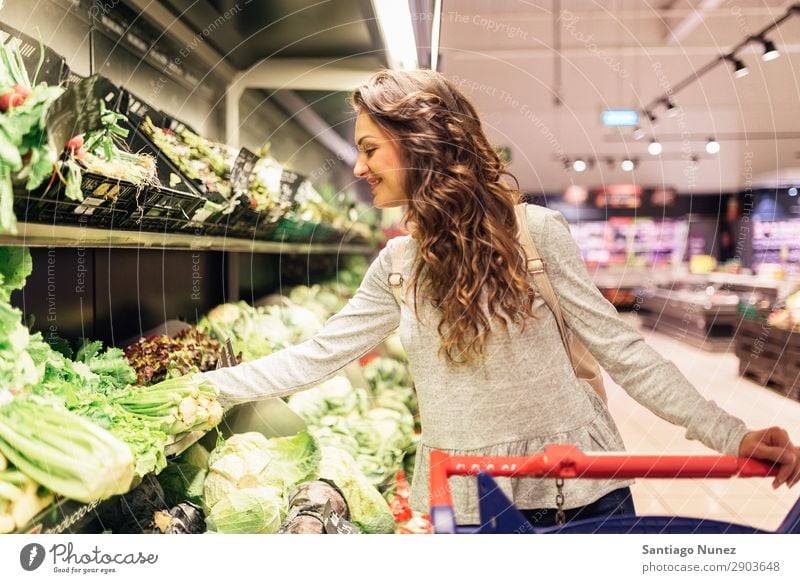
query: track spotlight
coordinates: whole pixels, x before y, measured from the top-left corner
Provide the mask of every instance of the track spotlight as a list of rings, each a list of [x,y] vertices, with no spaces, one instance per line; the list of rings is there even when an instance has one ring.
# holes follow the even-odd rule
[[[755,40],[762,44],[764,51],[761,57],[763,61],[767,62],[778,58],[780,54],[775,45],[772,41],[764,37],[756,37]]]
[[[709,138],[705,147],[706,152],[710,154],[717,154],[720,150],[720,144],[713,138]]]
[[[734,69],[734,78],[739,79],[745,76],[749,73],[749,70],[741,60],[732,55],[729,55],[724,58],[730,61]]]
[[[662,101],[666,108],[666,113],[668,117],[675,117],[678,113],[678,109],[674,102],[670,98],[666,98]]]
[[[638,141],[644,138],[645,134],[644,130],[641,127],[637,126],[634,130],[632,134],[633,138]]]

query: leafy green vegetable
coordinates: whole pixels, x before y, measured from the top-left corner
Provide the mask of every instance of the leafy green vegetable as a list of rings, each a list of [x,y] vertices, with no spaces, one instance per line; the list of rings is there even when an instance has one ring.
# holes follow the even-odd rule
[[[84,340],[75,357],[76,361],[86,364],[91,372],[97,375],[113,378],[117,387],[123,387],[136,381],[136,373],[126,359],[122,350],[118,348],[109,348],[102,354],[102,341],[91,342]]]
[[[78,164],[73,158],[69,158],[66,162],[67,170],[67,174],[65,192],[66,199],[77,201],[82,201],[84,197],[83,193],[81,189],[82,178],[80,166]]]
[[[268,441],[267,452],[271,454],[273,458],[270,471],[279,476],[283,483],[284,490],[288,490],[296,484],[308,480],[313,479],[316,475],[321,456],[318,444],[314,438],[309,432],[303,431],[294,436],[273,438]]]
[[[144,385],[162,381],[168,378],[185,375],[191,372],[203,372],[215,369],[221,349],[221,342],[193,327],[185,330],[173,337],[166,335],[155,335],[140,339],[125,349],[125,357],[136,370],[138,383]]]
[[[232,453],[242,453],[252,451],[266,451],[269,447],[269,438],[258,432],[245,432],[247,433],[234,434],[219,445],[209,454],[207,462],[209,467],[214,465],[220,458]]]
[[[32,261],[29,249],[26,247],[18,247],[2,246],[0,249],[0,301],[5,302],[10,301],[11,291],[22,289],[28,276],[32,273]]]
[[[39,512],[52,503],[53,499],[52,494],[21,472],[13,468],[9,469],[0,466],[0,534],[10,533],[22,528]]]
[[[151,386],[132,388],[114,395],[114,401],[132,413],[155,424],[162,430],[171,435],[175,435],[187,432],[208,430],[216,426],[222,418],[222,408],[216,399],[217,389],[203,379],[188,375],[181,377],[173,378]]]
[[[312,311],[296,306],[270,306],[254,308],[243,302],[235,304],[224,304],[213,309],[207,316],[198,323],[198,328],[211,333],[221,342],[229,338],[233,340],[234,351],[242,354],[242,360],[246,361],[256,359],[308,339],[318,332],[323,327],[318,317]]]
[[[284,500],[280,490],[272,486],[230,491],[212,508],[206,519],[209,530],[221,533],[240,534],[269,534],[276,533],[286,512]]]
[[[204,485],[208,470],[197,468],[187,463],[175,463],[169,465],[157,475],[163,489],[167,506],[173,506],[185,501],[200,505],[203,505]]]
[[[377,490],[366,478],[362,473],[352,456],[344,451],[329,447],[323,447],[319,475],[320,479],[330,480],[343,492],[349,508],[352,522],[360,527],[363,532],[370,534],[388,534],[394,532],[394,520],[388,504]]]
[[[28,330],[21,322],[21,312],[4,302],[0,301],[0,398],[4,390],[21,391],[27,387],[36,386],[42,379],[45,373],[44,363],[35,361],[29,351],[30,346],[37,346],[41,339],[40,333],[31,335]]]
[[[211,454],[209,472],[205,484],[205,503],[207,507],[212,507],[230,491],[261,486],[275,486],[285,494],[298,483],[315,478],[321,455],[316,440],[307,432],[301,432],[294,436],[268,439],[256,432],[251,432],[233,436]]]
[[[52,491],[82,502],[89,502],[127,492],[134,475],[133,457],[128,446],[101,428],[55,404],[34,396],[16,397],[0,408],[0,452],[20,470]]]
[[[179,460],[181,463],[185,463],[201,470],[207,470],[209,466],[209,452],[199,443],[195,443],[190,447],[180,456]]]

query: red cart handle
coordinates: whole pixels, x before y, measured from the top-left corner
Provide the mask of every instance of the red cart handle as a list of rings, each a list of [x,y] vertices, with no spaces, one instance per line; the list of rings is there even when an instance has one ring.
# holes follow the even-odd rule
[[[642,477],[653,478],[701,478],[764,477],[777,474],[777,467],[751,458],[739,458],[728,455],[696,456],[598,455],[587,455],[573,445],[547,445],[543,452],[527,456],[504,456],[492,457],[470,456],[453,456],[438,450],[431,451],[430,460],[430,506],[452,506],[449,482],[450,475],[474,475],[481,472],[486,472],[493,476],[520,477],[604,479],[622,479]]]

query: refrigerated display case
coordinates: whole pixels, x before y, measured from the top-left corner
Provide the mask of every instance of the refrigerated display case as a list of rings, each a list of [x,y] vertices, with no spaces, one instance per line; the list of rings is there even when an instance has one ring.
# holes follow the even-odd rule
[[[639,291],[640,302],[638,313],[643,326],[658,331],[707,351],[718,352],[734,350],[734,339],[741,324],[742,314],[747,307],[765,303],[771,305],[779,295],[780,283],[760,280],[754,276],[718,273],[706,274],[689,274],[671,282]]]

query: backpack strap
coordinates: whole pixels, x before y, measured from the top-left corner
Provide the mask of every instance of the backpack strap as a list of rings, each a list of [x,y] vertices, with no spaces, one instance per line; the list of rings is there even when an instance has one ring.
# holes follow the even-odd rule
[[[388,283],[398,303],[402,304],[402,286],[404,281],[403,272],[403,264],[407,239],[404,237],[397,237],[394,241],[390,253],[391,270],[388,276]]]
[[[554,314],[564,346],[572,362],[572,352],[567,329],[560,306],[554,290],[546,273],[545,264],[538,252],[534,243],[527,220],[527,203],[522,203],[515,206],[518,227],[517,236],[526,256],[526,271],[531,276],[543,299]]]

